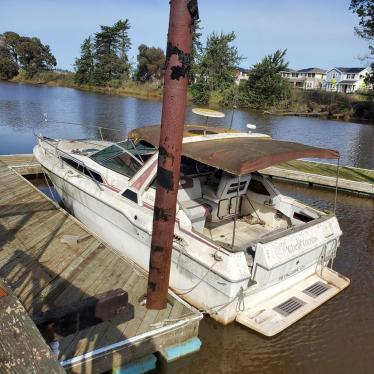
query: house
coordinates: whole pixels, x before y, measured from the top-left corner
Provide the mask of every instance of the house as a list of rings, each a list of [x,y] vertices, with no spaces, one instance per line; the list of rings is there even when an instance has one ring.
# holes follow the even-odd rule
[[[339,67],[335,67],[327,72],[326,79],[323,88],[327,91],[349,93],[353,93],[360,90],[365,90],[368,88],[364,81],[366,76],[370,74],[369,68],[358,67],[354,68]]]
[[[306,90],[313,89],[320,89],[326,76],[326,71],[322,69],[315,67],[310,68],[302,69],[299,70],[289,69],[288,68],[282,71],[281,72],[281,76],[289,80],[293,85],[295,87],[301,88]]]
[[[249,71],[250,70],[238,67],[237,67],[235,71],[235,82],[238,86],[239,85],[241,80],[248,80],[249,75]]]

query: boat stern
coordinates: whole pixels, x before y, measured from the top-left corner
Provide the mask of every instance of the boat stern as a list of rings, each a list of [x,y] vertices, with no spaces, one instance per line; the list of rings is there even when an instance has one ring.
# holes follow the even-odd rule
[[[347,287],[350,283],[349,279],[329,268],[324,267],[319,274],[316,273],[299,282],[282,292],[265,300],[256,306],[239,313],[236,318],[237,322],[266,336],[273,336],[279,333],[327,301]]]

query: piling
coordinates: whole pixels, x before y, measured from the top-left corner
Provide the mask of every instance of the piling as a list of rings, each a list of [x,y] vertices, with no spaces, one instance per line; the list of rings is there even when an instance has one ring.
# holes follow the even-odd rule
[[[190,66],[193,21],[198,17],[197,0],[171,0],[165,70],[163,104],[160,136],[156,194],[154,212],[147,296],[147,308],[159,310],[165,308],[167,304],[167,298],[175,218],[180,169],[180,163],[187,94],[188,78]]]

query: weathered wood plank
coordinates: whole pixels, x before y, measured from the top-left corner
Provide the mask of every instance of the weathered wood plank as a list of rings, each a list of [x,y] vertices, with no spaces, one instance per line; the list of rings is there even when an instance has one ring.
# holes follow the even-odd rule
[[[59,364],[49,348],[41,336],[38,330],[18,300],[12,294],[4,297],[0,297],[0,330],[1,334],[0,345],[0,372],[11,374],[43,374],[56,373],[61,374],[65,372]]]
[[[69,358],[134,336],[139,332],[148,331],[154,328],[153,324],[163,321],[172,309],[171,304],[164,312],[149,311],[139,302],[146,293],[147,279],[143,272],[99,241],[95,236],[87,234],[87,230],[73,218],[58,208],[29,183],[16,173],[3,165],[0,158],[0,174],[6,177],[0,187],[0,224],[0,274],[10,282],[30,314],[49,310],[59,306],[63,308],[73,302],[101,292],[120,287],[129,292],[129,303],[134,309],[134,320],[128,321],[121,314],[109,320],[62,338],[61,342],[61,358]],[[84,372],[110,370],[114,362],[126,362],[155,351],[157,347],[147,344],[120,349],[121,353],[111,352],[93,361],[85,360],[83,366],[79,364],[73,370]],[[61,242],[62,235],[76,235],[85,238],[70,246]],[[20,157],[8,162],[24,163],[24,159]],[[169,341],[176,342],[175,336]],[[179,310],[174,310],[176,316]]]

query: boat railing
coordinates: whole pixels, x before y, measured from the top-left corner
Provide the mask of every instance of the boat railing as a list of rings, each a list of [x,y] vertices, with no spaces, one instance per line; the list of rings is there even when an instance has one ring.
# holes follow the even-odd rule
[[[36,130],[45,127],[42,125],[48,124],[48,127],[55,126],[73,126],[90,129],[97,129],[99,133],[100,139],[102,141],[106,140],[104,134],[105,136],[104,132],[110,132],[118,134],[118,133],[122,133],[122,129],[117,129],[104,126],[90,125],[83,124],[74,122],[58,121],[54,120],[50,120],[45,116],[43,120],[38,122],[36,126],[33,127],[34,133],[34,135]]]
[[[50,138],[40,135],[35,134],[36,138],[40,141],[39,143],[40,145],[46,153],[49,153],[58,158],[62,166],[64,162],[62,158],[63,154],[69,159],[77,163],[77,165],[82,166],[82,171],[78,168],[75,170],[82,175],[86,175],[83,170],[87,170],[87,173],[89,173],[90,177],[95,184],[101,189],[100,183],[94,176],[89,166],[82,160],[75,157],[71,154],[64,151],[58,147],[59,140]],[[43,146],[43,142],[50,146],[54,149],[54,153],[50,152],[47,148]],[[50,142],[53,141],[54,143]]]

